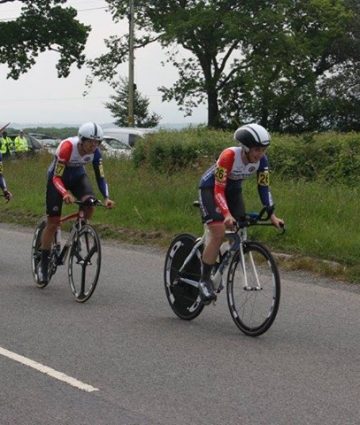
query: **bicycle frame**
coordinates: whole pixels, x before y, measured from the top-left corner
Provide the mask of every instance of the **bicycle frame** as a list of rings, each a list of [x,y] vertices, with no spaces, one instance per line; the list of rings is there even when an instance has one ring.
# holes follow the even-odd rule
[[[64,216],[60,218],[59,226],[55,235],[55,243],[56,245],[60,244],[61,225],[65,222],[75,220],[70,231],[70,233],[61,251],[58,256],[57,263],[59,265],[63,265],[65,261],[68,251],[71,245],[75,235],[81,228],[81,224],[84,219],[84,212],[81,208],[78,211]]]
[[[218,290],[221,285],[222,277],[232,257],[239,248],[242,254],[242,258],[244,258],[242,250],[240,247],[240,245],[242,249],[241,241],[245,240],[240,238],[239,231],[234,232],[230,231],[225,233],[225,240],[229,241],[233,240],[232,246],[226,251],[225,255],[222,259],[219,266],[217,271],[214,277],[214,281],[218,281],[219,283],[215,289]],[[201,246],[205,244],[206,239],[208,231],[206,227],[205,228],[203,235],[199,238],[195,242],[194,246],[189,254],[186,258],[183,264],[179,270],[179,273],[183,272],[197,251]],[[185,283],[189,284],[197,288],[199,284],[196,280],[180,277],[180,280]],[[239,229],[245,232],[244,236],[246,239],[246,229]]]
[[[212,279],[215,291],[220,291],[223,287],[222,280],[224,275],[231,260],[238,250],[239,253],[244,277],[244,284],[243,289],[246,291],[258,291],[262,290],[256,267],[251,252],[249,255],[251,267],[257,285],[251,287],[248,283],[248,273],[245,265],[244,244],[247,240],[247,226],[239,225],[237,231],[226,231],[225,233],[224,242],[232,242],[231,246],[226,250],[216,272]],[[206,225],[202,236],[196,240],[194,246],[179,270],[179,273],[183,272],[199,248],[205,244],[208,231]],[[198,281],[187,278],[180,277],[181,281],[197,288],[199,285]],[[252,225],[272,225],[269,223],[252,223]]]

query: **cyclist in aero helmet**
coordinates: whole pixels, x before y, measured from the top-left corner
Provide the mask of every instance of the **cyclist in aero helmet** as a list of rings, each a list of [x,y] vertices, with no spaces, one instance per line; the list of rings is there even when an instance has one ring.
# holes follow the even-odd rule
[[[201,177],[199,187],[199,197],[202,220],[208,227],[209,233],[202,256],[202,273],[199,285],[200,296],[204,304],[208,304],[217,298],[211,280],[212,267],[215,263],[225,234],[225,230],[233,228],[235,222],[245,215],[245,208],[242,193],[242,181],[257,173],[258,191],[262,204],[269,209],[271,222],[277,227],[284,226],[284,221],[276,216],[273,211],[273,202],[269,186],[269,174],[268,161],[265,153],[270,144],[270,135],[266,129],[258,124],[252,123],[238,128],[234,134],[234,138],[241,146],[226,148],[220,155],[216,163],[207,170]]]
[[[48,279],[48,259],[52,242],[59,223],[63,201],[67,204],[73,203],[76,199],[85,200],[90,197],[95,197],[90,180],[87,175],[84,166],[88,163],[92,163],[99,190],[104,198],[104,203],[107,208],[112,208],[115,204],[109,197],[109,192],[107,183],[104,175],[101,155],[99,146],[103,138],[103,130],[97,123],[89,122],[80,126],[77,136],[68,138],[60,142],[56,150],[54,158],[48,170],[48,174],[46,196],[46,203],[47,223],[42,234],[41,247],[42,254],[38,272],[41,283],[47,283]],[[85,219],[91,219],[94,207],[84,207]]]

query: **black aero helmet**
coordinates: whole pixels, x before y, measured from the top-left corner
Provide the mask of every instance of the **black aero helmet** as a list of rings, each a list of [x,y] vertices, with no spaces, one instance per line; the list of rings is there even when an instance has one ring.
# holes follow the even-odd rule
[[[270,145],[270,141],[271,137],[267,130],[259,124],[252,123],[252,124],[243,125],[236,130],[234,134],[234,139],[241,144],[244,148],[246,152],[253,147],[267,147]]]

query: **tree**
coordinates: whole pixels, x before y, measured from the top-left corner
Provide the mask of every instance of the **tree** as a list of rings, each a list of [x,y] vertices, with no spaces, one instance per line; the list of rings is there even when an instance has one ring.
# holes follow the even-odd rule
[[[355,1],[312,0],[295,2],[287,1],[278,3],[271,8],[257,10],[258,26],[251,47],[251,67],[237,70],[232,80],[221,94],[221,108],[224,118],[228,117],[228,122],[256,120],[272,130],[294,132],[334,129],[339,130],[355,128],[360,119],[359,101],[360,29],[359,3]]]
[[[141,31],[134,43],[139,49],[157,40],[168,52],[168,61],[178,68],[179,78],[171,88],[161,87],[164,101],[175,100],[188,116],[199,103],[207,102],[208,108],[208,125],[213,127],[234,126],[242,122],[255,119],[271,129],[300,128],[306,120],[313,120],[311,125],[315,125],[314,114],[322,114],[316,98],[320,80],[337,72],[345,62],[358,67],[360,54],[359,39],[354,29],[359,27],[358,0],[284,0],[275,2],[271,0],[254,1],[250,0],[136,0],[136,22]],[[109,52],[89,63],[93,76],[110,82],[116,74],[118,65],[128,58],[128,34],[121,37],[111,37],[106,43]],[[106,0],[115,20],[126,18],[128,11],[128,0]],[[190,54],[188,58],[177,59],[180,46]]]
[[[137,27],[141,29],[135,40],[135,47],[140,48],[156,41],[160,42],[163,47],[176,47],[169,52],[168,61],[178,68],[180,78],[170,90],[162,86],[163,100],[168,101],[174,99],[186,115],[191,115],[192,108],[201,103],[207,102],[208,108],[208,125],[215,127],[221,126],[218,104],[218,94],[234,71],[225,69],[238,48],[247,31],[247,25],[240,24],[242,16],[246,16],[246,4],[252,1],[224,0],[199,1],[195,0],[136,0],[136,19]],[[121,37],[113,36],[106,41],[107,53],[89,63],[92,74],[101,80],[111,82],[117,74],[117,66],[128,59],[128,34]],[[125,19],[128,12],[128,0],[106,0],[115,20]],[[189,59],[177,60],[178,47],[186,49],[191,55]]]
[[[70,67],[74,62],[79,69],[86,61],[83,52],[90,28],[76,20],[77,11],[71,7],[64,8],[60,6],[67,0],[20,0],[24,5],[18,18],[12,21],[0,22],[0,63],[8,65],[9,69],[8,78],[18,79],[21,74],[26,72],[35,64],[37,55],[47,50],[59,52],[60,57],[56,66],[59,77],[67,77],[70,71]],[[0,0],[0,4],[15,1],[13,0]]]
[[[113,100],[105,104],[106,108],[110,110],[115,119],[115,124],[119,126],[128,126],[128,105],[127,101],[128,97],[128,80],[124,78],[120,78],[120,83],[114,86],[116,94],[109,97]],[[148,111],[149,103],[149,99],[141,95],[135,87],[134,94],[134,115],[135,127],[142,127],[149,128],[157,126],[161,118],[158,114],[154,113],[150,114]]]

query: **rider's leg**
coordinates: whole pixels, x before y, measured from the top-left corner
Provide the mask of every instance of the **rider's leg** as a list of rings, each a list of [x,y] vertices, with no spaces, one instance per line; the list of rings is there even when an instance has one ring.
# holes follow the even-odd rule
[[[225,232],[225,225],[221,222],[214,222],[207,225],[208,231],[204,249],[202,256],[203,267],[202,280],[210,280],[211,271],[215,263],[218,256],[220,247],[223,241]]]
[[[47,218],[47,223],[42,233],[41,246],[41,259],[40,266],[39,280],[44,283],[48,281],[48,268],[50,252],[52,243],[60,221],[60,216],[53,216]]]
[[[205,304],[210,302],[216,299],[216,293],[215,295],[213,284],[211,280],[211,274],[212,270],[217,258],[221,244],[222,243],[225,231],[225,226],[220,222],[210,224],[208,227],[208,233],[202,257],[202,263],[201,278],[199,283],[200,295],[202,300]]]
[[[221,244],[223,240],[225,232],[225,227],[223,223],[223,216],[217,212],[213,193],[213,189],[210,188],[200,189],[199,198],[203,224],[206,223],[208,232],[202,257],[202,267],[201,278],[199,284],[200,295],[204,303],[208,303],[216,299],[216,296],[211,279],[211,272],[217,258]]]
[[[89,198],[95,198],[95,197],[89,177],[85,174],[81,176],[71,188],[72,191],[76,198],[82,200],[80,201],[85,201]],[[81,208],[84,213],[84,218],[86,222],[91,219],[93,215],[94,211],[94,207],[90,206],[82,206]]]
[[[204,263],[214,265],[216,261],[219,251],[221,245],[223,241],[225,233],[225,225],[221,222],[215,222],[207,224],[208,230],[207,237],[205,243],[205,247],[203,252],[202,259]]]
[[[60,222],[60,217],[58,216],[52,216],[47,218],[47,223],[44,229],[42,234],[41,247],[42,250],[50,250],[56,232]]]
[[[54,239],[55,234],[59,225],[62,207],[62,198],[61,196],[54,186],[51,179],[47,183],[46,202],[47,222],[45,227],[42,233],[41,246],[41,259],[39,271],[39,280],[42,282],[48,282],[48,269],[49,257],[52,243]]]

